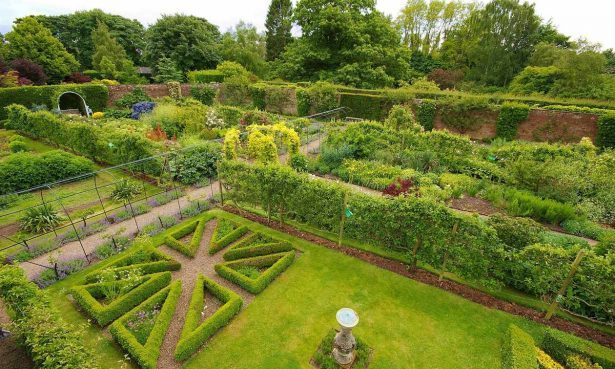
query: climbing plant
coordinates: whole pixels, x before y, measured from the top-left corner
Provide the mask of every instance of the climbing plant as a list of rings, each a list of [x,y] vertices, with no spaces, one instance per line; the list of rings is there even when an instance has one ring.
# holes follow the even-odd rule
[[[513,103],[504,103],[501,108],[496,125],[496,136],[508,140],[512,140],[516,138],[518,125],[520,123],[528,118],[530,107],[525,104],[517,103],[511,102]]]

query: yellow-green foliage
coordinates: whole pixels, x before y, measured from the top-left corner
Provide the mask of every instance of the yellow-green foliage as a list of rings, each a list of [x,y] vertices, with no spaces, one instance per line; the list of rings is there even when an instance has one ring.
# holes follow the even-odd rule
[[[592,364],[591,361],[584,357],[576,354],[567,357],[566,361],[567,369],[602,369],[602,366],[596,363]]]
[[[239,136],[241,132],[237,129],[233,128],[228,130],[224,138],[223,148],[224,158],[228,160],[233,160],[237,159],[237,147],[239,146],[240,140]]]
[[[259,162],[264,164],[277,162],[277,148],[274,142],[274,138],[271,136],[263,134],[259,129],[251,129],[248,138],[248,146],[247,148],[249,157],[255,159]]]
[[[540,369],[565,369],[564,367],[555,361],[546,353],[540,349],[537,349],[537,356],[538,364]]]

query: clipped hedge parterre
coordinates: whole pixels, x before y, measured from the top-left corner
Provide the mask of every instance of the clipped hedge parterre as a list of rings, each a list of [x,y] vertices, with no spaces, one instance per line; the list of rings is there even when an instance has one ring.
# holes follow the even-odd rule
[[[272,281],[292,264],[295,256],[295,251],[290,252],[274,254],[232,261],[216,265],[215,269],[218,274],[224,278],[232,282],[237,284],[249,292],[255,294],[262,292]],[[263,268],[263,267],[269,267],[262,273],[255,279],[245,276],[233,268],[241,266],[247,266]]]

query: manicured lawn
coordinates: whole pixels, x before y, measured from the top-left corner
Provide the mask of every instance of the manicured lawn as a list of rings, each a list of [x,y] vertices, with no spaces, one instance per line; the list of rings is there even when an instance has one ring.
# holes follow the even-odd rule
[[[517,324],[540,340],[542,327],[531,322],[499,311],[489,309],[433,287],[421,284],[347,256],[266,228],[233,215],[214,210],[214,212],[247,225],[253,230],[270,232],[274,236],[292,241],[302,252],[293,265],[263,292],[226,327],[207,343],[204,349],[185,364],[189,368],[309,368],[309,360],[327,331],[336,326],[335,311],[346,306],[356,309],[361,320],[355,331],[374,350],[372,368],[500,368],[500,346],[510,323]],[[97,358],[103,367],[120,367],[124,354],[108,335],[87,321],[65,295],[68,287],[82,282],[87,271],[75,275],[49,288],[55,306],[62,312],[62,316],[76,326],[85,326],[85,343],[96,348]],[[101,269],[109,260],[94,267]]]

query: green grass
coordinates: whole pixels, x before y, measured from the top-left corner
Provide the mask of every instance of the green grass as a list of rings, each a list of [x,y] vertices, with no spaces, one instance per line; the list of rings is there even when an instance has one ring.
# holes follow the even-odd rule
[[[352,307],[359,313],[360,321],[355,333],[375,351],[371,368],[500,368],[500,349],[509,324],[514,323],[532,335],[540,343],[545,328],[525,319],[479,305],[434,287],[422,284],[336,252],[218,210],[212,210],[211,214],[248,226],[252,232],[262,232],[272,237],[291,242],[301,251],[294,264],[253,300],[251,304],[206,344],[203,350],[186,363],[186,368],[264,368],[273,369],[310,368],[309,361],[323,338],[331,328],[336,328],[335,313],[341,307]],[[116,256],[92,268],[69,277],[48,289],[55,305],[60,309],[65,319],[76,326],[85,324],[85,343],[96,348],[97,359],[102,367],[119,367],[124,354],[118,346],[85,318],[65,296],[68,288],[83,281],[85,274],[102,268],[113,261]],[[155,244],[162,244],[164,234],[154,237]]]

